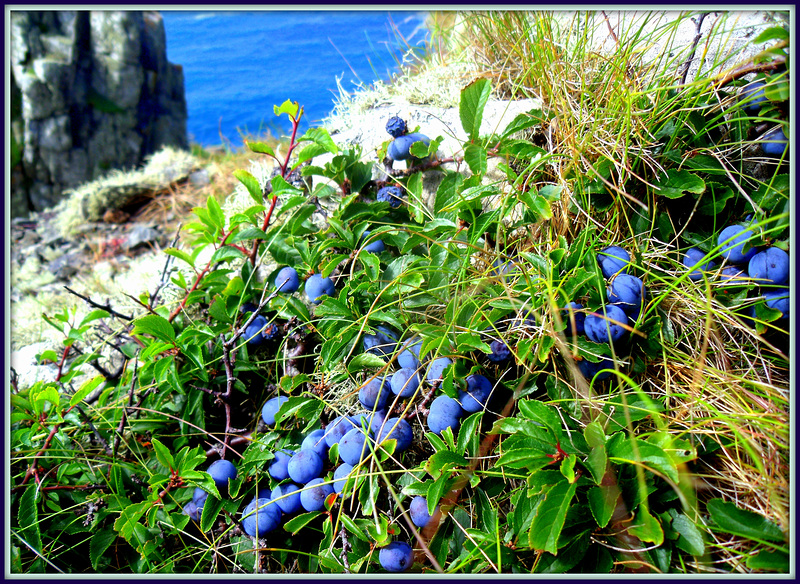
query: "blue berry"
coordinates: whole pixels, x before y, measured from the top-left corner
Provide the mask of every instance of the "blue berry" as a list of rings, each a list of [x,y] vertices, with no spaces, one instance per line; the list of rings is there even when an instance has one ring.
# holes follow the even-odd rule
[[[249,504],[245,508],[242,514],[242,524],[245,532],[252,537],[260,537],[273,530],[280,524],[281,516],[282,515],[279,506],[269,499],[262,498],[260,499],[255,499]]]
[[[748,272],[750,276],[760,284],[769,284],[780,285],[786,283],[789,278],[789,255],[784,251],[777,247],[770,247],[765,250],[754,255],[751,259],[748,265]]]
[[[376,334],[365,334],[362,344],[364,351],[380,356],[390,356],[395,350],[398,337],[393,331],[384,326],[376,326]]]
[[[329,448],[338,443],[344,435],[348,431],[355,426],[352,420],[346,416],[339,416],[329,423],[325,430],[325,441]]]
[[[427,499],[423,496],[415,496],[412,500],[409,506],[409,512],[411,519],[416,527],[423,528],[430,522],[431,516],[428,512],[428,508]],[[438,504],[434,510],[434,514],[439,508]]]
[[[385,250],[385,245],[383,241],[379,239],[377,239],[362,247],[362,251],[373,253],[379,253]],[[365,230],[362,235],[360,240],[360,244],[368,238],[370,234],[370,230]]]
[[[790,310],[790,296],[788,286],[768,291],[763,294],[766,300],[765,304],[770,308],[778,310],[782,313],[781,319],[788,319]]]
[[[359,389],[359,401],[367,410],[384,409],[387,405],[391,396],[390,381],[386,376],[379,376],[370,379]]]
[[[602,307],[600,313],[594,313],[587,315],[585,322],[585,333],[588,339],[594,342],[601,343],[606,343],[618,340],[624,336],[627,331],[623,325],[628,324],[628,317],[622,309],[613,305],[607,305]]]
[[[454,430],[458,427],[463,410],[457,401],[445,395],[439,395],[431,404],[427,421],[430,430],[436,434],[440,434],[445,428],[449,427]]]
[[[511,355],[511,351],[507,344],[502,340],[495,339],[490,344],[491,352],[486,356],[492,363],[501,363],[509,359]]]
[[[288,397],[284,396],[278,396],[270,399],[266,402],[262,408],[262,418],[265,424],[270,427],[274,426],[276,422],[275,415],[283,404],[288,401]]]
[[[723,286],[733,286],[746,285],[750,283],[750,281],[746,273],[740,268],[733,266],[727,266],[721,270],[719,277]]]
[[[288,450],[279,450],[274,453],[275,457],[268,468],[268,471],[271,477],[278,481],[281,481],[289,478],[288,469],[288,464],[294,454],[294,451]]]
[[[291,514],[299,511],[301,507],[300,496],[300,487],[293,483],[286,483],[276,487],[272,496],[272,500],[276,503],[283,513],[287,514]]]
[[[326,455],[328,448],[325,438],[325,431],[321,429],[318,429],[313,431],[306,436],[301,444],[301,449],[307,449],[314,450],[320,457],[324,457]]]
[[[433,383],[442,379],[443,373],[445,369],[452,364],[452,360],[446,357],[440,357],[433,360],[428,367],[426,378],[428,382]]]
[[[600,381],[607,379],[612,375],[612,371],[604,371],[598,374],[601,370],[609,369],[613,369],[613,361],[607,358],[603,358],[599,363],[594,363],[585,359],[578,362],[578,367],[584,377],[590,380],[597,375],[597,380]]]
[[[207,472],[210,474],[218,489],[227,488],[229,478],[234,480],[237,476],[237,470],[234,464],[227,460],[217,460],[208,467]]]
[[[300,493],[301,506],[308,512],[321,511],[325,506],[325,502],[328,496],[334,492],[331,484],[325,484],[322,478],[317,478],[310,481]]]
[[[717,239],[717,244],[720,245],[724,244],[720,251],[722,256],[732,263],[737,264],[742,264],[747,263],[757,252],[756,247],[751,247],[746,254],[742,251],[746,241],[755,234],[743,226],[736,224],[727,227],[721,231]]]
[[[393,116],[387,121],[386,126],[386,130],[393,138],[397,138],[407,133],[407,125],[405,121],[401,118],[397,116]]]
[[[319,304],[325,295],[330,296],[334,296],[335,288],[333,281],[328,277],[323,278],[318,272],[309,277],[305,284],[305,292],[311,302],[315,304]]]
[[[368,439],[363,430],[359,428],[353,428],[346,433],[339,442],[339,457],[344,462],[352,465],[356,465],[370,454],[370,447],[365,443]]]
[[[289,476],[295,483],[305,484],[321,475],[323,468],[323,458],[313,450],[301,450],[292,456],[288,463],[287,468]]]
[[[620,273],[613,278],[607,290],[607,297],[610,302],[617,304],[629,315],[634,313],[638,314],[646,297],[646,289],[641,279],[632,275]]]
[[[764,134],[761,139],[762,141],[762,149],[765,154],[775,157],[781,157],[785,152],[788,146],[788,140],[782,128],[778,127]]]
[[[390,572],[403,572],[410,568],[413,563],[413,550],[409,544],[404,542],[395,541],[380,549],[379,556],[379,560],[382,567]]]
[[[597,261],[605,278],[609,278],[618,272],[627,273],[627,269],[630,263],[630,256],[626,250],[618,246],[609,246],[601,250],[597,255]]]
[[[416,160],[410,152],[410,148],[414,143],[419,141],[423,142],[426,146],[430,146],[430,138],[420,133],[411,133],[395,138],[389,145],[387,149],[387,156],[391,159],[395,161],[411,159]]]
[[[763,104],[768,101],[764,91],[765,83],[757,81],[747,85],[741,92],[739,101],[746,104],[744,110],[747,114],[752,115],[758,114]]]
[[[333,484],[333,488],[336,493],[341,493],[346,485],[347,479],[354,468],[351,464],[343,463],[336,468],[333,476],[334,480]]]
[[[467,387],[466,391],[459,389],[458,396],[463,410],[469,413],[473,413],[483,410],[486,403],[493,389],[492,383],[484,376],[479,374],[475,374],[467,377],[466,381]]]
[[[695,268],[689,272],[689,278],[694,281],[700,280],[702,277],[702,272],[710,270],[716,265],[713,261],[709,260],[700,263],[705,256],[704,252],[696,248],[691,248],[687,250],[682,261],[683,265],[688,268]]]
[[[275,277],[274,284],[280,292],[289,293],[295,292],[299,287],[299,276],[295,268],[288,266],[281,269]]]
[[[417,337],[413,337],[402,342],[402,347],[397,356],[397,363],[400,368],[407,368],[418,369],[420,365],[419,359],[419,355],[422,343],[422,340]]]
[[[377,202],[388,202],[392,208],[396,208],[401,205],[405,196],[405,192],[400,187],[394,186],[385,186],[378,190],[377,195]]]
[[[401,452],[406,450],[411,444],[413,440],[413,431],[410,424],[404,419],[400,418],[390,418],[385,421],[382,429],[378,435],[377,442],[381,443],[386,440],[393,439],[397,440],[395,452]]]
[[[583,308],[581,304],[571,301],[564,311],[562,318],[566,323],[565,336],[581,335],[584,334],[584,324],[586,316],[585,312],[577,312]],[[575,327],[573,331],[571,315],[574,317]]]
[[[392,375],[390,384],[392,392],[396,395],[406,398],[413,396],[422,381],[416,369],[408,368],[401,368]]]
[[[262,334],[262,329],[267,325],[267,321],[265,317],[259,314],[246,328],[244,334],[244,338],[246,339],[249,346],[257,346],[263,343],[264,338]]]

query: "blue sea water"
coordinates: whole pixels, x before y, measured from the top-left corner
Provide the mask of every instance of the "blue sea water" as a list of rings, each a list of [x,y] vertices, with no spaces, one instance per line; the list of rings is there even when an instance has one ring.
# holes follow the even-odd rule
[[[272,108],[288,99],[304,106],[305,128],[319,124],[332,110],[338,93],[337,77],[345,90],[354,91],[358,82],[368,85],[379,79],[386,80],[399,71],[398,63],[409,47],[422,48],[427,34],[424,24],[426,13],[417,11],[334,11],[310,10],[285,11],[183,11],[162,10],[166,31],[168,60],[183,67],[188,111],[188,129],[191,141],[206,146],[228,143],[235,147],[242,145],[241,135],[259,136],[269,129],[276,135],[289,129],[285,117],[276,118]]]

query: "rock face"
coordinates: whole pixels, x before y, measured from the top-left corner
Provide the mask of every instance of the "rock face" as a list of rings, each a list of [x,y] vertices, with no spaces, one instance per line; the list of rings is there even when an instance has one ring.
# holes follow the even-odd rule
[[[11,55],[13,152],[19,161],[12,185],[12,215],[25,215],[28,211],[48,208],[60,200],[63,191],[99,177],[111,169],[136,167],[148,155],[166,145],[186,149],[188,145],[186,125],[187,115],[182,67],[167,62],[165,29],[160,13],[151,11],[20,11],[11,11]]]

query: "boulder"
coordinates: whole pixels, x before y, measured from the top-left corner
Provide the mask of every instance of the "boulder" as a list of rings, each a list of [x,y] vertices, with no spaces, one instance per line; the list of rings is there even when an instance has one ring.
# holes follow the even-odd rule
[[[165,29],[161,15],[154,11],[36,11],[14,10],[11,14],[12,155],[16,173],[12,191],[12,214],[17,216],[51,207],[60,200],[65,191],[105,175],[111,169],[129,169],[139,166],[147,156],[166,146],[188,150],[187,113],[182,68],[167,61]]]

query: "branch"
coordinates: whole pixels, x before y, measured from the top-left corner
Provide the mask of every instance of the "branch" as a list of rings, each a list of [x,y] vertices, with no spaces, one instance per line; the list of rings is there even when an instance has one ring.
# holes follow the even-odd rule
[[[703,21],[708,14],[710,14],[705,12],[700,14],[697,20],[693,19],[692,20],[696,25],[696,35],[693,40],[689,56],[681,67],[681,78],[680,85],[684,85],[687,77],[690,65],[694,58],[697,46],[702,36],[701,30]]]
[[[68,287],[69,286],[64,286],[65,289],[72,294],[79,297],[92,306],[99,309],[104,310],[108,312],[112,315],[116,316],[122,319],[130,321],[133,320],[133,316],[127,316],[117,312],[111,308],[109,304],[102,305],[81,294],[76,292]]]

